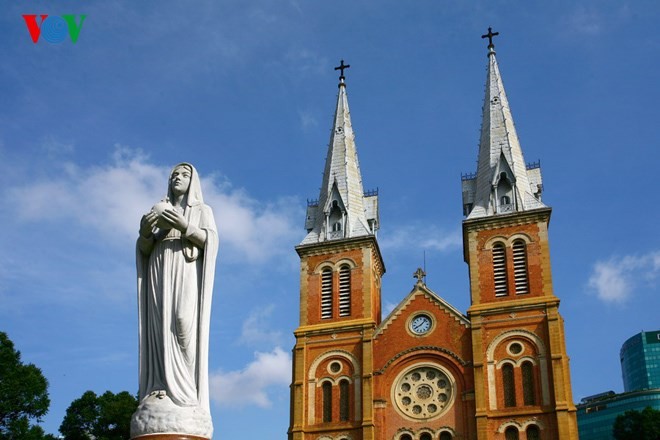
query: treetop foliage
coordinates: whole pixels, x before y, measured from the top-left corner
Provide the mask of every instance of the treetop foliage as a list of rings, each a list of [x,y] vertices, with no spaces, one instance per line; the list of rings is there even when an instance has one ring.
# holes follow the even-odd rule
[[[0,440],[9,439],[24,439],[29,440],[45,438],[41,427],[29,425],[31,420],[39,421],[47,413],[50,403],[48,392],[48,383],[39,368],[32,364],[23,364],[20,352],[16,350],[13,343],[5,332],[0,332]]]
[[[92,391],[86,391],[81,397],[73,401],[67,410],[63,421],[59,429],[65,440],[122,440],[130,438],[130,422],[132,414],[137,408],[137,399],[129,393],[125,391],[115,394],[108,390],[102,395],[98,396]]]
[[[647,406],[642,412],[633,410],[627,411],[623,414],[618,416],[615,421],[613,428],[613,434],[616,440],[660,440],[660,411]]]

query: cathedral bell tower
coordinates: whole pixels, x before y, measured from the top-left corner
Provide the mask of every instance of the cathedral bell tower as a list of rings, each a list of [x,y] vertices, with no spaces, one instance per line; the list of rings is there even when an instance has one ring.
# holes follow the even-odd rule
[[[492,38],[497,35],[490,30],[483,38],[488,38],[488,74],[486,83],[477,172],[462,177],[464,216],[463,227],[464,257],[469,267],[471,299],[468,315],[471,323],[477,430],[478,439],[578,439],[577,428],[565,342],[563,320],[558,311],[559,300],[553,291],[550,263],[548,229],[551,211],[541,200],[542,181],[539,164],[525,162],[498,66]]]
[[[296,342],[293,352],[293,379],[291,387],[291,418],[288,436],[290,440],[369,440],[375,438],[372,410],[373,333],[381,318],[381,278],[385,270],[376,238],[376,232],[379,226],[377,191],[364,193],[347,98],[344,70],[349,67],[343,61],[335,70],[340,70],[338,97],[319,198],[308,202],[306,221],[307,235],[296,250],[300,257],[300,323],[295,332]]]

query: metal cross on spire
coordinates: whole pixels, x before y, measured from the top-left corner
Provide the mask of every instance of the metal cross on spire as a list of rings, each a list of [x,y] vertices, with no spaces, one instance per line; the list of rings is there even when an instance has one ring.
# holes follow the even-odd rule
[[[488,49],[493,50],[495,46],[494,47],[493,41],[493,37],[499,35],[499,32],[492,32],[492,28],[490,26],[488,29],[488,33],[484,35],[481,36],[481,38],[488,38],[489,42]]]
[[[346,65],[344,64],[344,60],[342,59],[340,63],[340,66],[334,68],[334,70],[340,70],[340,78],[339,76],[340,83],[343,83],[345,79],[344,72],[345,69],[350,68],[350,65]]]

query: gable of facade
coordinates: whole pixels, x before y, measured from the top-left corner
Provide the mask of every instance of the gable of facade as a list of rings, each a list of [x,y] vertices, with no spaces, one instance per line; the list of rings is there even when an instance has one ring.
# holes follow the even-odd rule
[[[470,324],[467,318],[439,297],[419,281],[412,291],[379,326],[374,337],[374,414],[379,429],[377,439],[395,439],[418,438],[425,434],[430,434],[432,439],[445,438],[471,438],[474,434],[474,385],[472,372]]]

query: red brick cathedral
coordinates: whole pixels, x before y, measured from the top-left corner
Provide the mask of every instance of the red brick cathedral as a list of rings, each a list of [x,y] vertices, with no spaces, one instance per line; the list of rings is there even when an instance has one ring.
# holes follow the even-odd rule
[[[308,204],[306,223],[307,235],[296,249],[301,259],[300,286],[300,324],[295,333],[289,440],[497,440],[569,440],[578,438],[562,318],[558,312],[559,300],[553,293],[549,252],[548,225],[552,210],[541,201],[542,180],[539,165],[525,163],[506,96],[489,30],[488,70],[476,174],[462,177],[464,214],[464,257],[469,268],[471,305],[465,316],[425,285],[422,271],[418,270],[416,286],[384,320],[381,311],[381,279],[385,271],[376,235],[379,224],[377,193],[364,193],[350,117],[342,60],[337,104],[319,200]]]

